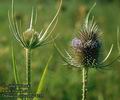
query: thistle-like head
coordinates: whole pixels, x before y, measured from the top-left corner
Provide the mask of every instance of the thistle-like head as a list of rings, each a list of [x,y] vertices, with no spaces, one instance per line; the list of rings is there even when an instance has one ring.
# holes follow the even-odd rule
[[[20,31],[17,23],[15,19],[14,18],[14,5],[13,0],[12,1],[12,11],[10,16],[10,13],[8,13],[9,23],[10,29],[11,31],[14,35],[17,41],[25,48],[29,49],[33,49],[42,45],[48,44],[48,43],[53,41],[51,40],[52,41],[48,41],[49,37],[51,37],[52,33],[55,28],[57,24],[58,20],[57,18],[61,8],[62,2],[62,0],[61,1],[57,11],[55,15],[52,20],[48,26],[44,31],[42,30],[41,32],[37,32],[34,27],[33,24],[34,23],[38,22],[37,21],[37,12],[36,10],[35,19],[34,16],[34,10],[32,9],[30,24],[28,28],[24,31],[22,32]],[[51,27],[51,31],[50,29]],[[51,32],[48,32],[49,31]]]
[[[100,47],[101,47],[100,36],[101,33],[99,29],[97,24],[95,23],[94,18],[94,16],[91,20],[89,17],[90,13],[93,8],[96,5],[92,5],[94,6],[92,7],[87,15],[87,16],[84,22],[81,26],[81,28],[79,32],[76,36],[77,37],[73,38],[71,46],[72,46],[73,52],[73,63],[77,64],[77,65],[81,64],[82,65],[89,66],[96,65],[98,62]]]
[[[101,38],[101,32],[97,24],[95,23],[94,18],[94,17],[90,19],[90,17],[89,17],[92,10],[95,6],[97,4],[94,4],[88,13],[83,24],[82,25],[79,32],[77,33],[79,34],[75,34],[75,37],[71,40],[71,44],[72,50],[71,49],[70,53],[65,50],[66,54],[65,56],[57,46],[56,44],[54,45],[61,56],[66,63],[67,65],[78,68],[86,67],[93,68],[103,68],[109,66],[117,60],[120,56],[120,55],[115,58],[114,60],[107,64],[106,63],[106,62],[108,59],[111,53],[113,48],[113,44],[112,44],[110,49],[108,53],[105,58],[102,59],[102,60],[98,58],[102,58],[100,56],[101,53],[100,53],[102,45]],[[118,44],[119,46],[119,41]]]
[[[87,66],[97,65],[96,64],[98,63],[99,53],[101,45],[100,39],[99,35],[100,37],[100,32],[97,26],[98,25],[94,23],[96,22],[90,21],[88,21],[88,25],[86,27],[85,24],[83,24],[81,29],[77,36],[72,40],[72,47],[74,52],[73,57],[74,61],[73,59],[74,63],[75,63],[79,65],[80,64]]]

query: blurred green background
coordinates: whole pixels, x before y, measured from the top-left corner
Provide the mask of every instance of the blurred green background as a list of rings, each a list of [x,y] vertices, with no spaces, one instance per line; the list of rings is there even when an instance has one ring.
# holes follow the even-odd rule
[[[117,26],[120,26],[120,0],[63,0],[63,4],[59,16],[59,20],[56,28],[53,33],[54,35],[58,35],[56,42],[62,51],[64,52],[64,49],[68,50],[70,46],[71,41],[74,36],[74,33],[78,32],[78,31],[83,20],[91,6],[95,3],[96,1],[97,5],[91,14],[95,16],[95,19],[103,33],[102,38],[104,48],[101,52],[101,55],[105,56],[109,50],[112,43],[114,44],[114,48],[108,62],[111,62],[118,54],[116,38]],[[46,80],[45,87],[43,90],[44,98],[43,96],[42,100],[81,100],[82,88],[82,74],[80,70],[73,69],[69,69],[69,68],[63,65],[64,63],[55,49],[52,44],[48,44],[50,45],[43,46],[33,50],[32,55],[32,87],[34,92],[37,87],[40,78],[49,57],[49,56],[53,55],[53,58],[49,65],[49,69]],[[8,16],[8,11],[11,7],[11,0],[0,0],[0,84],[5,84],[14,83],[11,54],[11,46],[13,43],[16,59],[17,65],[21,81],[24,82],[25,80],[25,54],[24,50],[14,38],[9,29]],[[91,69],[89,72],[88,95],[88,100],[120,100],[120,62],[117,62],[110,66],[107,70],[103,69],[101,70]],[[54,16],[58,6],[58,0],[15,0],[15,17],[19,22],[21,19],[22,25],[22,29],[28,28],[31,11],[32,7],[34,6],[38,8],[38,19],[37,23],[36,30],[39,31],[47,26]],[[0,100],[10,100],[5,98],[0,98]]]

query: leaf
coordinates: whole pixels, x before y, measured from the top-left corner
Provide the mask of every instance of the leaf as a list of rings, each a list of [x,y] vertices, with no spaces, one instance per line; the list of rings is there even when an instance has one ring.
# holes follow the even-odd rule
[[[19,79],[17,69],[15,58],[14,54],[14,50],[12,46],[12,64],[14,75],[15,83],[18,84],[19,83]]]
[[[41,92],[43,88],[45,80],[45,76],[46,77],[49,64],[50,60],[51,62],[52,56],[49,57],[51,58],[49,58],[44,70],[41,78],[39,82],[38,88],[36,94],[41,94]],[[40,99],[36,97],[32,100],[38,100]]]

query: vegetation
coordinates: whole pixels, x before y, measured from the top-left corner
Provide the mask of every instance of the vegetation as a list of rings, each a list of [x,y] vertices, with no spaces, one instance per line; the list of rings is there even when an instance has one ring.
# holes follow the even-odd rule
[[[93,15],[95,15],[95,19],[99,25],[100,28],[103,32],[103,37],[102,41],[104,42],[104,51],[106,51],[101,54],[104,58],[106,56],[110,48],[111,44],[114,44],[114,47],[111,56],[108,61],[109,63],[113,59],[118,55],[117,42],[117,26],[120,26],[120,12],[119,14],[120,8],[120,4],[119,0],[100,0],[102,1],[95,0],[91,1],[85,0],[87,1],[81,0],[63,0],[63,3],[61,11],[59,15],[58,23],[53,33],[55,37],[57,35],[56,43],[59,47],[64,49],[68,49],[72,39],[74,35],[73,33],[77,33],[80,27],[79,26],[82,22],[88,11],[95,1],[97,3],[96,7],[92,12]],[[42,100],[80,100],[82,95],[82,71],[74,69],[64,66],[64,63],[57,52],[52,43],[48,45],[42,46],[34,50],[32,54],[32,87],[34,87],[32,91],[36,91],[43,72],[50,56],[52,55],[52,59],[49,63],[47,74],[42,92],[44,95]],[[20,80],[24,82],[25,80],[25,53],[21,46],[17,43],[14,37],[11,33],[9,29],[8,12],[11,8],[11,1],[5,0],[1,0],[0,3],[0,84],[4,84],[15,83],[14,77],[14,73],[12,67],[12,57],[11,53],[12,51],[11,47],[14,46],[14,53],[17,66],[18,72],[20,76]],[[88,89],[89,93],[88,96],[88,100],[119,100],[120,96],[119,94],[120,90],[120,74],[119,76],[120,70],[120,64],[119,60],[111,66],[110,66],[105,69],[97,70],[89,70]],[[58,4],[57,0],[15,0],[15,17],[19,23],[21,19],[22,30],[25,30],[29,24],[29,21],[32,7],[35,6],[38,8],[38,20],[36,26],[36,31],[40,31],[48,25],[54,16],[57,10]],[[7,100],[5,98],[0,97],[0,100]]]

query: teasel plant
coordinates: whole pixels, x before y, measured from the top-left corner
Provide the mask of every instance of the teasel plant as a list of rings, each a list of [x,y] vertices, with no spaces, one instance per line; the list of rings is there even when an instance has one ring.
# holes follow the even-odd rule
[[[71,43],[71,47],[70,52],[66,50],[64,50],[65,52],[65,54],[61,51],[55,42],[54,41],[54,46],[64,61],[65,63],[65,65],[69,66],[71,68],[76,68],[81,70],[82,72],[82,100],[87,100],[87,89],[88,77],[88,73],[91,68],[98,69],[103,69],[107,68],[107,67],[112,65],[120,56],[120,55],[119,55],[113,59],[110,63],[107,63],[107,61],[109,58],[113,49],[113,43],[111,46],[109,51],[105,57],[102,60],[100,56],[101,52],[100,52],[102,48],[103,45],[101,40],[102,33],[97,24],[94,20],[94,15],[90,20],[90,16],[91,12],[96,5],[96,3],[94,3],[94,4],[91,8],[86,16],[86,17],[83,24],[82,23],[80,31],[74,35],[76,36],[72,39]]]
[[[40,47],[47,44],[51,43],[54,39],[52,38],[51,40],[52,33],[56,26],[58,22],[58,15],[60,11],[62,3],[62,0],[60,0],[60,3],[57,11],[51,22],[49,24],[46,29],[42,29],[41,32],[37,32],[35,29],[35,25],[34,27],[33,23],[36,23],[37,19],[37,9],[35,13],[34,13],[34,9],[32,9],[31,18],[29,23],[30,23],[28,27],[29,28],[22,32],[23,31],[21,31],[19,26],[15,18],[14,17],[14,1],[12,0],[12,7],[10,11],[8,11],[9,27],[11,32],[14,36],[17,41],[24,49],[26,53],[26,59],[25,57],[26,61],[26,84],[28,84],[29,85],[28,90],[31,91],[31,74],[32,76],[31,72],[32,68],[31,70],[31,62],[32,64],[31,57],[31,53],[35,48]],[[12,51],[13,65],[15,66],[14,69],[14,74],[16,82],[16,83],[20,82],[17,80],[19,80],[18,78],[17,69],[15,65],[16,65],[15,63],[15,59],[14,54],[12,49]],[[46,68],[49,65],[47,64],[45,68],[40,82],[39,81],[39,85],[38,88],[37,93],[40,93],[41,91],[42,86],[43,82],[41,81],[43,81],[45,76]],[[34,15],[35,14],[35,17]],[[51,57],[50,58],[51,60]]]

